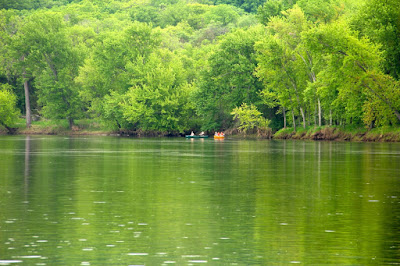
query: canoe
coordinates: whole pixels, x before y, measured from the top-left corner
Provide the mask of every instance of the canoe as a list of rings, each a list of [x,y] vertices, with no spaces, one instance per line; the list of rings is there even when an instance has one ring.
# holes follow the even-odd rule
[[[193,135],[187,135],[184,137],[189,138],[208,138],[208,135],[202,135],[204,136],[196,135],[191,136]]]
[[[214,139],[223,139],[226,137],[224,136],[218,136],[214,135]]]

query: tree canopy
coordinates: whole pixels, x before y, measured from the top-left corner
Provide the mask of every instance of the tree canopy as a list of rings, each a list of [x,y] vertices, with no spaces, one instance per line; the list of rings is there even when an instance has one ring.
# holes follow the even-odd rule
[[[115,0],[100,1],[90,0],[66,0],[14,1],[2,0],[0,4],[0,83],[9,114],[1,117],[2,125],[9,128],[18,113],[25,115],[29,127],[32,113],[43,118],[67,120],[71,128],[77,119],[90,119],[104,122],[114,129],[152,131],[174,134],[195,130],[225,130],[236,126],[244,130],[253,126],[255,120],[260,127],[282,128],[313,125],[317,126],[339,124],[371,127],[400,124],[400,50],[399,45],[400,13],[397,0],[380,1],[376,0],[269,0],[265,1],[207,0],[184,1],[180,0],[159,1]],[[241,120],[239,124],[232,117]]]

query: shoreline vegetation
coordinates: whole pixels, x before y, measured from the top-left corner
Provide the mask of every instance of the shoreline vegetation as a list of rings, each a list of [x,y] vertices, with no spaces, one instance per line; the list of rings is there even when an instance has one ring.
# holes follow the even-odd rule
[[[330,0],[249,0],[237,1],[181,0],[149,1],[127,0],[39,0],[35,1],[19,0],[0,4],[0,114],[0,128],[11,134],[115,134],[127,136],[177,136],[190,132],[220,132],[240,138],[257,138],[374,141],[399,141],[400,117],[400,13],[397,0]]]
[[[299,140],[328,141],[376,142],[400,142],[400,128],[396,127],[384,127],[371,129],[351,126],[324,126],[320,127],[314,126],[310,126],[305,128],[297,128],[295,132],[291,127],[281,129],[277,131],[273,132],[271,130],[267,131],[254,130],[247,133],[241,132],[237,129],[230,129],[225,131],[227,136],[238,139],[278,139],[282,140],[286,139]],[[26,128],[23,123],[18,123],[15,129],[14,134],[10,134],[5,128],[0,126],[0,135],[61,135],[76,136],[83,135],[138,137],[175,137],[184,136],[186,133],[175,133],[155,131],[129,130],[118,130],[107,128],[107,126],[90,120],[80,120],[71,130],[65,120],[58,121],[46,120],[44,121],[33,122],[30,128]],[[208,132],[210,136],[213,132]]]

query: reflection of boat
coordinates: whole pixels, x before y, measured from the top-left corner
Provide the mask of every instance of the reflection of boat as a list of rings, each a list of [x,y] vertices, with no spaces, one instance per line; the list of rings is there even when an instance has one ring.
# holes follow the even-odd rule
[[[224,134],[223,136],[214,135],[214,139],[224,139],[225,138]]]
[[[184,137],[189,138],[208,138],[208,135],[200,135],[202,136],[198,135],[187,135]]]

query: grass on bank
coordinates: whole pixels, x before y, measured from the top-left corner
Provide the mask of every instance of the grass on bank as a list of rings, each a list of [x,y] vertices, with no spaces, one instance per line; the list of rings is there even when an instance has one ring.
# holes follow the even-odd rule
[[[39,121],[32,121],[31,128],[26,128],[25,120],[21,119],[17,124],[19,134],[48,134],[52,135],[65,134],[105,134],[112,133],[113,129],[101,122],[89,119],[76,120],[72,129],[69,128],[69,124],[67,120],[63,119],[57,120],[58,119],[49,120],[43,119]]]
[[[295,132],[293,128],[288,128],[282,129],[278,131],[274,134],[274,139],[282,139],[325,140],[348,141],[373,141],[396,142],[400,142],[400,127],[392,126],[383,127],[371,129],[366,128],[362,127],[350,126],[324,126],[320,127],[305,127],[307,128],[298,127]]]

